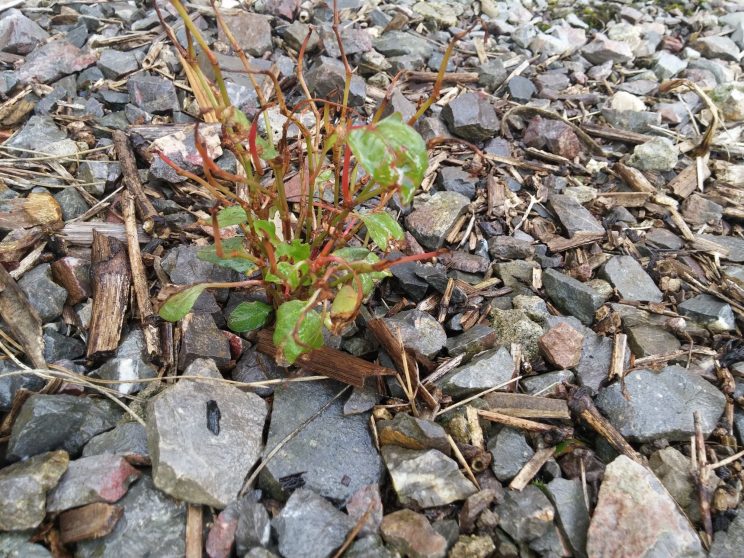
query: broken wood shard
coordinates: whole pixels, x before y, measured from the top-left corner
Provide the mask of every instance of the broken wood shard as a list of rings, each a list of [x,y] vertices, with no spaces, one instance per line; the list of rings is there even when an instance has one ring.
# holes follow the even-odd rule
[[[520,418],[537,418],[569,420],[570,416],[568,405],[562,400],[523,394],[494,392],[484,396],[484,400],[492,411]]]
[[[108,355],[114,352],[118,346],[122,327],[127,307],[131,277],[131,273],[125,246],[121,241],[94,231],[91,252],[91,278],[93,301],[92,314],[88,339],[87,356],[94,359]]]
[[[27,356],[35,368],[46,369],[47,365],[43,355],[44,345],[42,334],[42,323],[40,317],[30,304],[25,294],[1,264],[0,267],[0,316],[7,326],[11,334],[22,346]]]
[[[62,544],[69,544],[85,540],[100,538],[111,532],[123,513],[122,507],[104,503],[94,503],[88,505],[63,512],[59,517],[60,531],[60,536]]]

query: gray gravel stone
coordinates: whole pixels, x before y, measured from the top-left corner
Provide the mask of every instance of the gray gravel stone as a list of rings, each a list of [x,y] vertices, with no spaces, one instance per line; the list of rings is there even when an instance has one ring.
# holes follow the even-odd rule
[[[293,493],[282,510],[271,523],[278,535],[278,548],[282,556],[297,558],[328,558],[343,543],[348,533],[354,526],[354,521],[347,515],[337,509],[325,499],[310,490],[300,488]]]
[[[0,532],[0,556],[11,558],[52,558],[52,554],[43,545],[29,542],[33,535],[33,531],[25,531],[21,532]]]
[[[503,427],[498,434],[490,440],[487,447],[493,458],[491,465],[491,469],[498,480],[503,482],[511,480],[522,468],[534,454],[533,449],[529,446],[523,433],[517,430],[507,427]]]
[[[537,93],[537,89],[532,81],[522,76],[516,76],[509,80],[507,86],[510,96],[517,101],[527,102]]]
[[[722,257],[722,259],[738,263],[744,262],[744,239],[733,236],[728,236],[708,234],[701,234],[700,237],[706,240],[714,242],[722,246],[729,251],[727,255]]]
[[[437,450],[413,450],[392,446],[383,446],[382,451],[383,459],[391,477],[393,486],[402,505],[426,508],[446,505],[456,501],[463,500],[477,491],[476,487],[461,473],[456,462]]]
[[[421,36],[397,30],[392,30],[383,34],[379,37],[373,40],[373,46],[375,50],[388,57],[411,55],[421,59],[422,63],[430,57],[433,51],[433,45]]]
[[[178,369],[183,370],[198,358],[211,358],[219,368],[225,367],[231,359],[229,341],[217,327],[211,315],[190,313],[182,321],[182,337],[178,362]]]
[[[604,266],[600,276],[613,285],[623,299],[631,301],[638,301],[661,302],[663,298],[663,294],[658,288],[653,280],[632,256],[613,256]]]
[[[636,357],[644,357],[671,353],[679,349],[681,345],[678,339],[670,332],[659,326],[640,324],[642,325],[627,326],[628,346]]]
[[[469,173],[457,167],[442,167],[439,172],[438,181],[439,186],[443,189],[449,191],[457,192],[472,200],[475,196],[478,179]]]
[[[13,425],[8,445],[8,458],[20,459],[57,449],[64,449],[72,456],[77,456],[83,447],[92,437],[113,427],[122,414],[120,408],[107,399],[96,399],[63,394],[33,394],[24,404]]]
[[[81,340],[74,338],[62,335],[51,329],[46,329],[43,334],[44,348],[44,359],[49,363],[53,363],[60,360],[74,360],[82,357],[85,353],[86,346]]]
[[[555,515],[555,511],[552,504],[539,488],[533,485],[529,485],[523,491],[507,491],[503,502],[494,509],[499,517],[499,525],[514,541],[525,543],[532,547],[534,543],[547,536],[555,529],[553,522]]]
[[[148,444],[153,465],[153,477],[157,487],[167,493],[182,500],[223,508],[236,497],[248,472],[259,458],[262,448],[262,432],[267,413],[266,403],[255,394],[245,393],[232,386],[182,380],[160,394],[148,403]]]
[[[428,313],[418,310],[405,310],[390,318],[385,319],[386,324],[395,337],[400,332],[404,347],[415,351],[429,358],[436,356],[446,344],[447,340],[446,332],[440,323]]]
[[[271,531],[271,520],[265,507],[258,500],[258,491],[249,494],[229,505],[234,507],[238,517],[235,533],[235,542],[238,555],[244,555],[251,547],[260,546],[266,546],[270,543]]]
[[[558,217],[570,237],[580,232],[597,233],[604,233],[604,228],[593,216],[590,212],[571,196],[559,194],[550,195],[550,203],[551,207]]]
[[[67,291],[53,281],[50,264],[46,263],[37,266],[25,274],[17,283],[27,296],[31,305],[35,309],[42,321],[46,323],[55,319],[61,315],[67,295]]]
[[[688,63],[668,51],[662,50],[656,55],[653,70],[659,80],[666,80],[675,76],[686,68]]]
[[[484,324],[477,324],[461,334],[447,339],[446,345],[448,354],[451,356],[465,355],[462,362],[470,361],[474,356],[495,346],[498,340],[496,331],[492,328]]]
[[[234,36],[240,48],[247,54],[254,57],[261,57],[263,54],[272,50],[271,29],[270,18],[247,11],[241,10],[232,15],[228,14],[223,15],[226,24]],[[218,39],[225,43],[230,43],[220,27],[218,34]]]
[[[137,422],[125,422],[108,431],[93,437],[85,446],[82,453],[83,457],[105,454],[121,455],[131,462],[135,463],[150,464],[149,452],[147,444],[147,435],[145,427]]]
[[[377,422],[377,430],[381,445],[396,445],[410,449],[437,449],[448,456],[451,450],[445,429],[439,424],[412,416],[406,413],[400,412],[391,420],[382,420]]]
[[[744,510],[740,504],[736,517],[730,524],[726,531],[717,531],[714,535],[714,539],[709,552],[709,558],[728,558],[737,555],[744,546]]]
[[[305,427],[278,452],[262,472],[260,478],[261,486],[274,498],[285,499],[291,487],[285,482],[297,476],[306,487],[336,502],[346,502],[361,486],[379,483],[383,472],[379,454],[372,441],[368,426],[369,414],[365,413],[348,416],[343,416],[343,401],[339,399]],[[271,421],[266,447],[269,452],[286,436],[316,412],[342,389],[342,384],[331,381],[286,384],[275,389]]]
[[[4,52],[8,52],[22,55],[30,53],[35,47],[49,38],[49,34],[40,26],[17,9],[11,9],[5,12],[4,16],[0,21],[0,49]]]
[[[499,121],[494,108],[488,97],[481,93],[474,92],[460,95],[448,103],[442,110],[442,117],[452,133],[467,140],[477,142],[489,139],[495,136],[499,130]]]
[[[474,359],[469,363],[453,370],[438,382],[445,394],[455,397],[465,397],[502,384],[510,380],[514,371],[514,362],[508,350],[504,347],[496,350],[490,351]]]
[[[687,519],[677,508],[672,498],[660,482],[648,469],[622,455],[607,466],[599,493],[599,498],[589,527],[587,548],[588,556],[613,555],[620,547],[627,556],[682,556],[693,558],[705,556],[700,540]]]
[[[617,383],[602,389],[596,399],[597,406],[624,437],[640,442],[650,442],[662,438],[672,441],[686,441],[694,433],[693,412],[700,411],[703,434],[709,436],[724,411],[725,397],[721,392],[701,377],[678,366],[669,366],[657,373],[647,370],[636,371],[626,376],[624,387]]]
[[[426,516],[408,509],[403,509],[389,514],[384,517],[381,527],[381,535],[388,545],[405,556],[413,558],[444,558],[447,548],[447,540],[433,528]]]
[[[575,383],[575,378],[574,373],[570,370],[562,370],[558,371],[543,373],[538,375],[522,379],[520,382],[526,394],[545,396],[556,395],[560,390],[561,383]]]
[[[627,43],[620,41],[614,41],[601,34],[597,34],[594,40],[585,46],[581,52],[583,56],[593,64],[599,65],[609,61],[622,64],[633,60],[634,56],[630,47]]]
[[[557,513],[558,523],[565,534],[574,553],[578,556],[586,557],[586,547],[587,533],[590,521],[590,515],[585,502],[581,479],[570,479],[556,478],[546,485],[547,495],[554,505]]]
[[[492,91],[499,87],[505,80],[508,74],[501,59],[493,59],[478,67],[478,76],[479,84]]]
[[[679,152],[678,148],[668,139],[664,137],[657,137],[635,147],[633,153],[628,159],[628,165],[632,166],[643,171],[669,171],[674,169],[678,162]]]
[[[441,247],[445,242],[447,236],[469,204],[468,198],[456,192],[436,192],[428,201],[415,205],[414,211],[405,218],[406,227],[409,231],[425,248],[433,250]]]
[[[46,514],[46,496],[48,491],[56,486],[60,478],[67,469],[69,460],[67,453],[63,451],[56,451],[38,455],[22,462],[0,469],[0,531],[18,531],[35,528],[42,522]]]
[[[16,393],[21,388],[31,391],[37,391],[44,387],[46,381],[33,374],[4,375],[5,372],[13,372],[21,370],[12,363],[2,359],[0,362],[0,412],[6,412],[10,410]]]
[[[171,80],[160,77],[138,74],[127,80],[127,86],[130,102],[145,111],[152,114],[178,110],[179,104],[174,85]]]
[[[543,274],[543,284],[546,292],[553,303],[562,311],[576,317],[584,324],[589,325],[593,323],[595,313],[604,302],[602,295],[589,286],[569,276],[552,269],[548,269]]]
[[[139,62],[133,51],[119,51],[111,48],[107,48],[102,51],[99,59],[97,65],[107,79],[118,80],[124,76],[139,69]]]
[[[182,558],[185,554],[186,504],[167,496],[155,488],[150,477],[145,474],[129,491],[127,495],[118,503],[125,511],[111,533],[102,538],[78,542],[76,558],[93,558],[105,556],[149,556],[161,558]]]
[[[62,217],[64,221],[68,221],[85,213],[89,208],[89,206],[75,188],[68,187],[59,191],[54,197],[59,204],[62,210]]]
[[[340,101],[344,90],[345,76],[345,70],[342,62],[334,58],[322,56],[307,73],[306,78],[308,87],[312,95],[319,98],[327,98],[333,100]],[[351,81],[349,96],[349,106],[361,106],[364,102],[366,95],[366,85],[364,79],[357,75],[353,75]]]
[[[720,332],[731,331],[736,328],[735,319],[731,306],[713,296],[706,294],[700,294],[678,305],[677,310],[680,315],[685,316],[698,323],[717,333]]]

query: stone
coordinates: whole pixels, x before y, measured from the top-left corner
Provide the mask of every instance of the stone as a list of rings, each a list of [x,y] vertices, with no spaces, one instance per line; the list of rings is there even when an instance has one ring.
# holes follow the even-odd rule
[[[559,371],[543,373],[536,376],[525,378],[520,381],[522,387],[527,394],[545,396],[558,395],[561,389],[562,384],[575,384],[575,374],[570,370],[561,370]]]
[[[14,364],[4,360],[0,360],[0,413],[5,413],[10,410],[17,391],[21,388],[32,392],[40,390],[46,384],[45,380],[33,374],[28,373],[24,374],[3,374],[6,372],[17,372],[20,370]]]
[[[88,205],[80,194],[76,189],[71,187],[60,190],[54,197],[57,202],[60,206],[62,211],[62,218],[64,221],[68,221],[77,217],[83,214],[89,209]]]
[[[402,554],[411,558],[444,558],[447,550],[447,542],[445,538],[434,530],[426,517],[409,509],[404,509],[388,514],[383,518],[380,531],[383,538],[388,545]]]
[[[744,239],[733,236],[728,236],[708,234],[702,234],[698,237],[713,242],[723,247],[729,253],[722,256],[722,259],[738,263],[744,262]]]
[[[493,92],[496,89],[506,80],[508,73],[503,63],[499,58],[489,60],[478,67],[478,84]]]
[[[543,332],[542,327],[530,319],[525,312],[518,310],[500,310],[494,307],[491,312],[492,321],[492,325],[497,332],[499,346],[510,347],[512,343],[517,343],[521,345],[524,358],[528,360],[533,360],[539,355],[538,341]]]
[[[272,50],[271,31],[270,18],[257,14],[242,10],[232,15],[223,15],[227,27],[231,30],[239,46],[247,55],[260,58],[263,54]],[[220,26],[218,33],[219,40],[225,43],[230,43]]]
[[[653,71],[658,79],[663,81],[672,78],[687,68],[688,62],[663,49],[655,57],[655,63],[653,67]]]
[[[658,288],[651,277],[645,271],[635,258],[631,256],[614,256],[607,261],[599,275],[613,285],[622,299],[634,301],[662,302],[663,294]]]
[[[211,315],[190,313],[182,321],[182,339],[179,353],[178,368],[182,371],[197,358],[211,358],[219,368],[225,367],[231,359],[229,341],[216,326]]]
[[[316,97],[341,102],[345,81],[345,71],[343,63],[338,59],[322,56],[307,73],[305,78],[310,92]],[[359,75],[352,75],[349,93],[349,106],[360,106],[364,104],[366,93],[365,81]]]
[[[469,204],[468,198],[456,192],[437,192],[426,202],[414,205],[414,211],[405,218],[406,227],[421,245],[428,249],[434,250],[441,247],[459,218],[465,211]]]
[[[538,342],[541,352],[550,363],[561,369],[568,369],[579,365],[583,345],[584,335],[564,322],[551,329],[540,338]]]
[[[572,129],[565,123],[561,121],[550,119],[544,119],[539,116],[535,116],[529,123],[528,127],[524,134],[523,139],[526,145],[539,149],[546,149],[550,152],[555,154],[572,160],[581,153],[581,144],[578,138]]]
[[[362,486],[379,483],[383,472],[381,459],[369,432],[369,412],[347,416],[343,414],[343,400],[336,400],[320,416],[301,429],[299,434],[286,443],[263,470],[259,479],[262,487],[274,498],[285,499],[290,486],[287,481],[295,477],[307,488],[335,502],[345,502]],[[275,388],[272,414],[266,447],[270,450],[322,407],[342,389],[341,384],[331,381],[290,383]]]
[[[181,176],[169,165],[156,155],[161,152],[168,157],[170,161],[187,171],[198,174],[202,173],[203,160],[200,154],[196,151],[194,133],[190,127],[160,137],[153,141],[148,150],[154,155],[149,170],[149,175],[154,178],[172,183],[179,183],[185,181],[185,177]],[[202,142],[206,149],[207,155],[213,160],[221,156],[223,152],[219,132],[219,124],[209,124],[200,126],[199,131]]]
[[[715,532],[713,541],[708,556],[710,558],[728,558],[737,554],[744,544],[744,514],[742,510],[742,506],[739,507],[736,517],[730,524],[727,531],[720,530]]]
[[[723,117],[729,121],[740,121],[744,120],[744,85],[738,83],[723,83],[710,92],[710,96],[717,106]]]
[[[127,87],[130,103],[149,113],[154,114],[178,110],[180,105],[179,104],[174,85],[170,80],[161,77],[138,74],[127,79]]]
[[[592,325],[595,313],[604,302],[602,295],[590,287],[569,276],[552,269],[548,269],[543,274],[543,284],[546,292],[551,300],[560,310],[577,318],[585,325]]]
[[[674,169],[678,162],[679,152],[678,148],[668,139],[664,137],[655,137],[642,144],[636,146],[632,154],[628,159],[627,163],[631,166],[643,171],[669,171]]]
[[[138,479],[141,473],[130,465],[123,457],[109,454],[104,454],[81,458],[70,462],[67,470],[60,480],[58,485],[49,494],[47,500],[47,512],[58,512],[92,503],[101,502],[114,503],[125,495],[130,484]]]
[[[491,464],[491,469],[498,480],[504,482],[509,481],[516,476],[523,467],[533,456],[534,452],[527,442],[524,435],[520,431],[507,427],[503,427],[496,436],[489,441],[487,447],[493,458]]]
[[[53,363],[62,360],[74,360],[82,357],[85,353],[85,344],[78,339],[62,335],[51,329],[46,329],[43,334],[44,350],[44,358],[46,362]]]
[[[399,332],[405,348],[415,351],[429,358],[436,356],[446,344],[447,340],[446,332],[440,323],[428,313],[418,310],[405,310],[390,318],[385,319],[386,324],[396,338]]]
[[[83,449],[82,456],[87,457],[105,454],[122,456],[132,463],[150,465],[149,450],[147,444],[147,435],[145,427],[138,422],[125,422],[108,431],[97,435],[90,439]]]
[[[381,448],[382,456],[391,478],[394,489],[402,506],[415,506],[426,508],[446,505],[456,501],[463,500],[478,490],[460,471],[457,463],[436,449],[422,450],[414,450],[388,445]]]
[[[649,325],[636,325],[631,327],[627,327],[628,342],[628,346],[636,357],[645,357],[671,353],[679,349],[681,345],[679,341],[673,334],[659,326]]]
[[[564,194],[552,194],[549,199],[551,208],[556,214],[561,223],[566,230],[571,239],[578,233],[604,233],[604,227],[595,219],[593,215],[574,198]]]
[[[377,51],[389,58],[397,56],[412,55],[420,59],[422,63],[430,57],[434,49],[433,45],[422,36],[397,30],[389,30],[373,40],[373,48]]]
[[[186,504],[171,498],[155,488],[151,478],[146,474],[132,486],[125,497],[117,504],[125,511],[111,533],[101,538],[78,542],[76,557],[85,558],[93,558],[97,556],[156,556],[164,558],[177,558],[185,556]]]
[[[474,356],[492,348],[496,345],[498,338],[495,330],[484,324],[477,324],[458,336],[448,338],[446,344],[447,351],[450,356],[455,356],[464,355],[463,362],[471,360]]]
[[[271,520],[265,507],[258,501],[260,492],[255,491],[231,504],[225,511],[233,508],[237,516],[237,521],[235,527],[235,544],[238,555],[244,555],[251,547],[260,546],[266,546],[270,543],[271,533]]]
[[[43,263],[30,270],[18,281],[18,286],[24,291],[31,305],[44,323],[54,320],[61,315],[67,296],[67,290],[53,282],[50,263]]]
[[[494,108],[488,97],[481,93],[473,92],[460,95],[448,103],[442,110],[441,116],[452,133],[469,141],[478,142],[492,138],[499,132],[499,121]]]
[[[586,556],[586,549],[587,533],[590,521],[590,514],[586,506],[581,479],[571,479],[555,478],[546,485],[547,496],[554,503],[558,522],[570,545],[575,555],[580,556]]]
[[[278,548],[282,556],[290,556],[300,558],[328,558],[343,543],[348,533],[354,526],[354,521],[323,498],[311,490],[300,488],[293,493],[282,510],[271,523],[278,535]]]
[[[77,178],[83,182],[82,187],[89,193],[95,196],[99,196],[103,194],[108,186],[112,185],[118,180],[121,175],[121,168],[118,161],[98,160],[91,160],[89,161],[83,161],[78,168]]]
[[[35,47],[48,39],[49,35],[44,29],[17,9],[11,9],[5,12],[4,16],[0,21],[0,51],[23,55],[30,53]]]
[[[231,376],[233,380],[241,382],[257,382],[277,379],[282,377],[282,369],[276,364],[275,360],[261,353],[254,348],[249,348],[244,351],[236,366],[231,372]],[[265,397],[271,395],[274,390],[273,386],[259,387],[249,389],[258,395]]]
[[[618,91],[609,98],[607,104],[608,107],[614,110],[623,111],[632,111],[637,112],[646,110],[646,106],[643,100],[632,94],[622,91]]]
[[[514,372],[514,363],[512,357],[506,347],[495,350],[489,351],[475,358],[469,363],[454,369],[437,382],[445,394],[455,397],[466,397],[487,389],[504,384],[510,380]]]
[[[507,82],[507,88],[511,97],[516,101],[527,102],[536,94],[537,89],[532,81],[522,76],[514,76]]]
[[[524,239],[503,235],[499,235],[488,238],[488,243],[489,253],[492,257],[505,260],[518,260],[532,258],[535,254],[535,247],[531,241]]]
[[[644,467],[621,455],[607,466],[599,493],[599,498],[588,531],[587,552],[589,556],[615,555],[618,548],[623,548],[623,554],[630,556],[648,556],[655,555],[701,557],[705,555],[698,536],[686,518],[678,510],[672,498],[656,477]]]
[[[400,555],[396,552],[389,550],[384,544],[382,538],[378,535],[368,535],[357,539],[348,549],[344,555],[345,558],[398,558]]]
[[[438,176],[438,183],[441,188],[447,191],[459,192],[470,200],[474,199],[478,182],[477,178],[457,167],[441,167]]]
[[[677,306],[677,312],[681,315],[689,318],[693,321],[706,327],[713,332],[718,333],[736,330],[735,318],[731,306],[711,295],[705,294],[700,294],[683,302]]]
[[[477,535],[461,535],[448,554],[448,558],[487,558],[492,555],[496,548],[494,543],[491,537],[487,535],[475,536]]]
[[[630,47],[627,43],[619,41],[612,40],[603,35],[598,33],[593,41],[582,48],[581,53],[592,64],[599,65],[609,61],[622,64],[633,60],[634,56]]]
[[[624,387],[617,383],[601,389],[595,401],[598,407],[623,436],[633,441],[650,442],[662,438],[672,441],[686,441],[694,433],[693,412],[700,412],[702,431],[705,436],[711,434],[723,412],[726,398],[720,391],[698,375],[679,366],[668,366],[657,373],[649,370],[638,370],[626,376]]]
[[[34,82],[47,84],[63,77],[83,70],[97,61],[97,54],[91,51],[84,51],[64,39],[56,39],[48,42],[35,48],[26,58],[24,63],[17,72],[18,81],[25,84]]]
[[[10,558],[52,558],[53,556],[46,548],[40,544],[36,544],[29,541],[32,535],[28,530],[21,532],[0,532],[0,555]]]
[[[171,282],[177,285],[188,285],[203,282],[227,282],[239,280],[239,275],[235,272],[226,268],[199,259],[197,254],[200,247],[180,245],[168,252],[162,260],[162,268],[169,276]]]
[[[139,62],[133,51],[120,51],[110,48],[103,50],[97,63],[98,68],[101,70],[105,78],[112,80],[119,80],[124,76],[133,72],[139,69]]]
[[[576,374],[580,385],[591,388],[593,392],[599,391],[600,386],[607,378],[611,361],[613,348],[613,343],[612,339],[587,332],[584,338],[580,360],[576,370]],[[627,359],[631,358],[629,354],[625,358]]]
[[[740,62],[741,54],[736,44],[731,38],[723,36],[709,36],[699,38],[690,45],[702,54],[705,58],[716,58],[736,62]]]
[[[477,253],[473,254],[460,250],[455,250],[442,254],[439,260],[448,270],[454,270],[463,272],[467,274],[481,274],[486,272],[490,266],[490,260],[486,254],[484,254],[486,243],[480,241],[476,250]]]
[[[559,92],[568,88],[571,83],[569,76],[559,71],[551,71],[538,75],[535,79],[535,83],[543,96],[547,95],[550,92]]]
[[[380,446],[394,445],[410,449],[437,449],[448,456],[451,450],[446,432],[443,427],[434,422],[414,417],[404,412],[400,412],[391,420],[381,420],[376,424]]]
[[[378,485],[367,485],[362,487],[354,493],[347,503],[346,508],[348,514],[356,523],[361,521],[365,516],[360,533],[362,535],[373,535],[378,533],[381,522],[383,518],[383,504],[381,499],[380,488]]]
[[[516,542],[530,543],[539,539],[547,534],[553,528],[553,520],[555,516],[555,511],[551,503],[542,491],[534,485],[529,485],[521,491],[506,491],[504,500],[494,510],[499,517],[499,526]]]
[[[67,469],[69,460],[67,453],[63,451],[55,451],[38,455],[22,462],[11,465],[0,470],[0,531],[18,531],[36,528],[44,520],[46,513],[46,500],[47,492],[56,486],[59,480]]]
[[[675,501],[688,515],[692,520],[699,520],[699,508],[697,504],[697,492],[693,475],[691,459],[672,447],[667,447],[653,453],[649,460],[650,468]],[[712,494],[720,480],[714,475],[709,479],[713,481],[708,487]]]
[[[13,425],[8,445],[8,457],[14,459],[22,459],[48,451],[63,449],[73,457],[78,456],[82,448],[92,437],[113,427],[122,414],[119,407],[107,399],[94,399],[90,397],[61,394],[34,394],[29,397],[24,404]]]
[[[682,215],[687,223],[696,228],[700,227],[706,224],[715,227],[719,226],[723,215],[723,206],[696,193],[694,193],[686,198],[683,203],[681,209]]]
[[[683,239],[666,229],[660,228],[653,228],[646,231],[646,241],[660,248],[670,250],[679,250],[683,248],[685,244]]]
[[[153,479],[159,489],[172,496],[188,502],[208,505],[222,509],[235,498],[247,474],[262,454],[262,432],[267,413],[266,403],[254,394],[244,393],[235,387],[197,381],[183,380],[169,387],[148,403],[147,424],[148,442],[153,468]]]

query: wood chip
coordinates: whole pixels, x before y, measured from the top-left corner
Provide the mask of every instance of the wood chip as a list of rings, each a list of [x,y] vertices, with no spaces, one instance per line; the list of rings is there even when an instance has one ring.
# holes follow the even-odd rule
[[[123,513],[123,507],[104,503],[94,503],[82,507],[71,509],[60,514],[59,519],[61,542],[66,545],[85,540],[101,538],[111,532]]]
[[[43,355],[44,345],[42,334],[42,322],[35,310],[31,306],[25,294],[1,264],[0,267],[0,316],[8,328],[10,333],[23,347],[25,353],[35,368],[47,369],[47,365]]]
[[[506,393],[499,393],[495,392],[487,395],[484,398],[490,409],[497,412],[515,417],[528,418],[536,418],[569,420],[570,414],[566,401],[522,394]]]

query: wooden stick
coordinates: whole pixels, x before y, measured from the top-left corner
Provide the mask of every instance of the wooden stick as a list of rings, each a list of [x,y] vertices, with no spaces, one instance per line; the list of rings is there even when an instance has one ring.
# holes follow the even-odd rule
[[[477,83],[479,78],[477,72],[449,72],[444,74],[443,78],[443,82],[468,83]],[[435,82],[438,76],[438,72],[418,71],[407,71],[405,74],[405,79],[422,82]]]
[[[524,394],[510,393],[491,393],[484,398],[490,409],[504,415],[522,418],[537,418],[566,420],[570,419],[569,409],[565,401],[561,400]]]
[[[187,508],[187,515],[185,539],[185,558],[202,558],[203,511],[202,505],[189,504]]]
[[[710,504],[710,496],[707,488],[709,475],[713,472],[707,466],[707,458],[702,427],[701,415],[699,411],[694,411],[693,414],[695,431],[695,435],[693,439],[694,452],[695,460],[693,474],[694,480],[698,494],[698,503],[703,525],[707,539],[708,544],[712,543],[713,531]]]
[[[87,349],[87,357],[95,359],[109,355],[115,351],[118,346],[128,302],[131,273],[124,244],[117,240],[95,232],[91,249],[91,282],[93,303]]]
[[[550,447],[537,450],[530,460],[524,466],[516,476],[512,480],[509,485],[510,489],[518,491],[523,490],[539,471],[542,467],[554,455],[555,447]]]
[[[640,170],[628,166],[618,161],[612,168],[623,180],[631,189],[637,192],[642,192],[652,194],[656,194],[657,190],[643,174]]]
[[[127,189],[135,199],[144,230],[149,233],[153,233],[155,222],[157,217],[157,213],[149,199],[147,197],[139,178],[135,157],[127,136],[122,130],[115,130],[112,135],[115,149],[121,166],[123,181]],[[162,227],[158,232],[163,236],[168,235],[167,227]]]
[[[314,373],[326,376],[359,388],[364,387],[366,378],[379,376],[394,375],[394,370],[369,362],[338,350],[327,347],[323,347],[304,354],[299,357],[296,366],[310,370]],[[271,356],[276,356],[277,349],[272,340],[272,332],[268,330],[258,331],[256,347],[258,351]]]
[[[557,433],[559,438],[564,439],[568,436],[571,430],[522,418],[512,416],[496,412],[483,410],[479,410],[478,415],[484,419],[517,429],[553,435]]]
[[[620,379],[624,379],[625,358],[627,347],[627,334],[619,333],[615,335],[609,371],[608,375],[608,379],[611,380],[615,378]]]
[[[135,203],[133,197],[129,191],[124,191],[122,195],[122,213],[124,218],[127,235],[127,244],[129,260],[132,275],[134,290],[147,352],[152,357],[159,357],[161,350],[160,337],[150,296],[144,266],[142,262],[139,244],[137,236],[135,214]]]
[[[43,355],[44,344],[42,334],[42,323],[37,313],[30,304],[25,294],[1,264],[0,266],[0,316],[17,342],[21,344],[27,356],[35,368],[47,369],[47,364]]]
[[[646,465],[642,456],[637,452],[630,445],[607,419],[601,415],[594,405],[588,388],[584,387],[580,388],[572,389],[569,393],[568,405],[572,412],[580,418],[605,439],[619,452],[629,458],[645,467]]]

